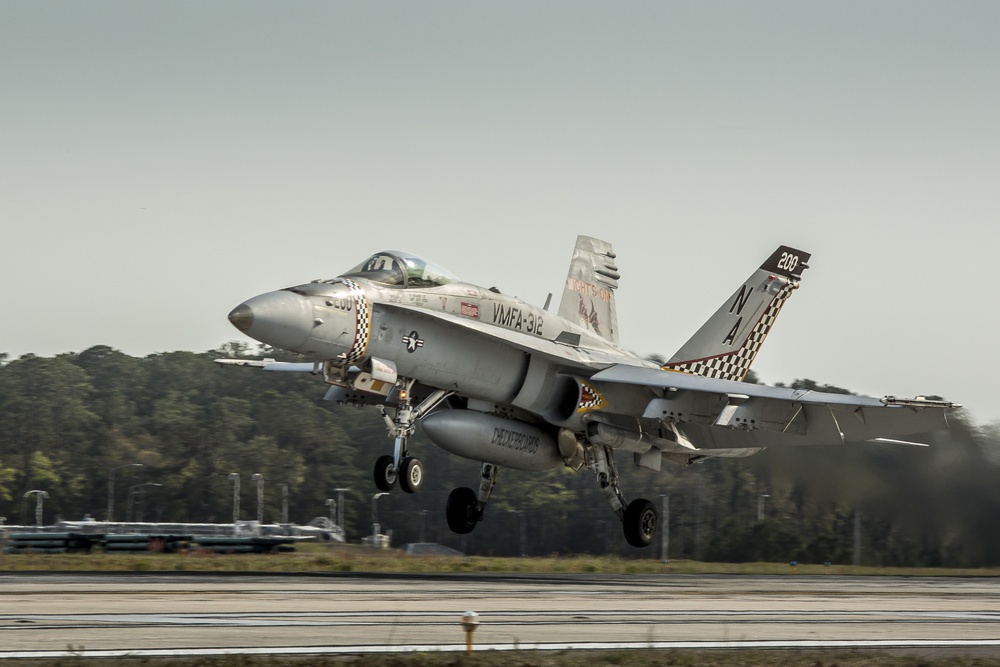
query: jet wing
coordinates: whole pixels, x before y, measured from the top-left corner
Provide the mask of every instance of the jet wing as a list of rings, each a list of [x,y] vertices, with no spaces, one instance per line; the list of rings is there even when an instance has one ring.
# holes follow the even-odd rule
[[[251,367],[260,368],[265,371],[294,372],[307,372],[316,374],[322,371],[322,364],[317,362],[279,362],[271,358],[259,360],[222,358],[213,360],[216,364],[227,366]]]
[[[446,322],[461,329],[474,331],[493,338],[500,339],[514,347],[529,353],[539,353],[570,366],[592,370],[621,362],[621,355],[561,342],[495,326],[479,321],[442,312],[399,304],[378,303],[375,308],[404,311],[412,315]]]
[[[871,397],[768,386],[721,379],[715,379],[686,373],[618,364],[594,375],[593,380],[664,388],[674,390],[684,390],[706,392],[718,394],[738,394],[759,398],[795,401],[801,403],[824,405],[877,406],[884,406],[883,400]]]
[[[645,410],[644,419],[684,424],[684,433],[700,447],[738,448],[782,444],[829,444],[841,442],[890,441],[899,436],[930,432],[947,428],[946,411],[962,406],[949,402],[921,398],[905,399],[893,397],[879,398],[758,385],[648,368],[616,365],[595,374],[591,379],[600,383],[641,385],[667,391],[665,397],[652,399]]]

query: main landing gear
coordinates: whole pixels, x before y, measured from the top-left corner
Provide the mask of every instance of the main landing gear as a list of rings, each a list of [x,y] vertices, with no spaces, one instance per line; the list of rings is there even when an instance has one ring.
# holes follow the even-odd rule
[[[416,407],[412,406],[411,390],[415,380],[402,380],[398,393],[394,419],[388,416],[383,405],[379,408],[388,428],[390,436],[395,439],[394,454],[379,456],[374,467],[374,482],[379,491],[388,492],[393,488],[397,481],[404,492],[415,493],[422,487],[424,479],[424,469],[419,459],[409,456],[407,450],[408,439],[413,435],[418,421],[425,415],[436,407],[453,392],[442,390],[435,390]]]
[[[412,405],[411,391],[415,380],[400,379],[395,415],[391,419],[382,405],[380,411],[395,442],[393,454],[380,456],[375,464],[373,478],[379,491],[388,492],[398,483],[405,493],[415,493],[423,486],[424,470],[419,459],[409,456],[407,449],[408,439],[413,435],[418,421],[455,392],[437,389],[416,406]],[[624,535],[629,544],[636,547],[645,547],[651,544],[658,530],[659,517],[655,505],[647,499],[637,499],[627,502],[620,488],[618,472],[611,447],[597,445],[585,445],[584,462],[596,474],[600,488],[611,508],[622,522]],[[447,523],[452,531],[459,534],[469,534],[483,518],[484,511],[495,485],[499,467],[494,464],[483,462],[481,468],[479,491],[464,487],[454,489],[449,496],[446,507]]]
[[[471,488],[463,487],[454,489],[449,495],[446,507],[446,518],[450,529],[457,534],[469,534],[483,518],[485,507],[494,488],[499,467],[489,463],[483,463],[481,467],[481,479],[478,493]]]
[[[655,505],[647,499],[636,499],[627,504],[620,487],[618,471],[613,456],[613,449],[603,446],[594,446],[586,464],[596,473],[599,485],[613,511],[618,515],[622,522],[624,535],[629,544],[636,547],[645,547],[651,544],[656,534],[659,520]]]
[[[651,544],[657,532],[659,519],[655,505],[647,499],[636,499],[627,503],[620,488],[618,471],[613,458],[613,451],[610,447],[594,446],[588,449],[587,466],[595,471],[600,487],[612,509],[622,521],[624,535],[629,544],[636,547],[646,547]],[[496,483],[499,467],[489,463],[482,463],[480,485],[478,492],[466,487],[454,489],[449,496],[446,507],[446,517],[450,529],[457,534],[468,534],[483,520],[484,510]]]

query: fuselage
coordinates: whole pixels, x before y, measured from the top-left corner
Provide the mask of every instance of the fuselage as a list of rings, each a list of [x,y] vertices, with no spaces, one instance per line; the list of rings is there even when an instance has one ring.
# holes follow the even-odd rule
[[[424,260],[400,253],[381,253],[344,276],[325,281],[316,281],[253,297],[233,310],[229,319],[246,334],[266,344],[298,353],[310,360],[348,367],[371,357],[391,364],[400,377],[412,378],[427,386],[455,391],[466,397],[505,404],[527,403],[520,406],[537,413],[545,408],[522,394],[534,373],[541,372],[547,381],[559,373],[587,376],[614,363],[652,365],[585,329],[554,314],[497,291],[458,281],[436,267],[423,273],[433,279],[395,279],[383,269],[391,261],[403,266]]]

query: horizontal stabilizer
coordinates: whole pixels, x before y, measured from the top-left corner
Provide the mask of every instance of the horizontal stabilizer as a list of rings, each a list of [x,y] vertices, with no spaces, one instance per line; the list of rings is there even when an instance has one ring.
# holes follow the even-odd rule
[[[875,438],[866,442],[885,444],[893,444],[924,447],[929,447],[929,444],[925,443],[914,442],[887,438]]]
[[[712,458],[740,458],[752,456],[762,451],[765,447],[754,447],[750,448],[721,448],[686,450],[664,449],[665,450],[652,449],[643,453],[635,453],[634,460],[636,465],[642,467],[657,471],[662,470],[662,465],[664,461],[682,465],[688,465]]]
[[[700,448],[729,448],[763,446],[775,444],[818,444],[864,442],[930,432],[947,428],[946,412],[960,406],[944,400],[885,398],[823,392],[729,381],[655,369],[617,365],[596,374],[590,379],[595,382],[630,384],[652,387],[664,392],[663,397],[651,399],[642,417],[665,423],[682,423],[686,436]]]

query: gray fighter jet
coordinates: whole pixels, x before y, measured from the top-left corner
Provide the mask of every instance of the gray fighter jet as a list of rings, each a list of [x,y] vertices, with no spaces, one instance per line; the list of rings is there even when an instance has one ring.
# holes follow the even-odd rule
[[[620,276],[610,243],[579,236],[556,314],[497,291],[466,283],[431,262],[405,252],[381,251],[341,276],[258,295],[233,309],[228,318],[239,330],[261,342],[303,355],[305,363],[219,359],[220,364],[257,366],[269,371],[309,371],[321,376],[329,387],[326,398],[344,404],[377,406],[385,421],[395,449],[375,462],[374,485],[383,492],[398,484],[408,494],[420,490],[425,470],[407,446],[419,422],[430,440],[451,453],[483,463],[478,489],[458,488],[450,494],[446,509],[447,524],[457,533],[469,533],[481,521],[501,466],[520,470],[591,469],[632,546],[649,546],[657,531],[658,515],[654,503],[642,498],[628,502],[620,487],[615,454],[630,456],[636,465],[659,471],[664,461],[687,465],[711,457],[747,457],[772,444],[829,444],[868,441],[904,442],[893,438],[947,428],[946,413],[957,404],[924,398],[877,398],[772,387],[742,382],[785,301],[798,286],[811,255],[782,245],[731,295],[701,329],[663,366],[638,357],[619,346],[615,298]]]

